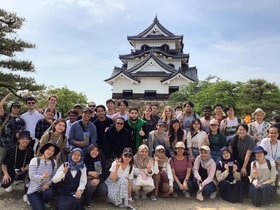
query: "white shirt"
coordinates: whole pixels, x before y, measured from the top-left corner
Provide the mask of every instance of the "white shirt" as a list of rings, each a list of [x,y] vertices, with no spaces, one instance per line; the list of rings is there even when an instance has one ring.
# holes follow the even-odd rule
[[[128,164],[126,168],[123,170],[121,166],[118,169],[118,177],[120,178],[124,178],[133,179],[134,167],[135,166],[131,166]],[[108,171],[113,172],[116,170],[116,162],[114,161],[111,166],[110,170]],[[129,174],[130,167],[133,167],[131,173]]]
[[[36,111],[32,114],[28,111],[26,112],[19,117],[24,120],[26,123],[26,130],[30,132],[30,135],[33,141],[35,138],[35,131],[36,125],[38,121],[38,120],[43,119],[44,119],[44,116],[37,111]]]

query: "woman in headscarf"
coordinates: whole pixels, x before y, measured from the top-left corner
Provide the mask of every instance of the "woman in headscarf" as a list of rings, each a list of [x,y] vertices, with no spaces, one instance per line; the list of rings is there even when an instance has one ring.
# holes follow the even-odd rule
[[[139,199],[141,194],[141,199],[146,199],[147,197],[147,193],[151,192],[154,188],[154,183],[152,177],[154,173],[153,166],[153,160],[152,158],[148,156],[148,149],[147,145],[140,145],[137,152],[134,156],[134,168],[135,166],[134,172],[134,176],[137,177],[133,179],[132,188],[133,193],[134,191],[134,199]]]
[[[215,161],[211,158],[210,152],[210,148],[207,146],[202,146],[199,151],[200,151],[200,154],[195,160],[193,168],[193,176],[194,174],[193,182],[194,188],[198,189],[197,195],[196,198],[201,201],[204,199],[202,193],[204,193],[211,196],[209,197],[212,199],[216,198],[216,178],[215,180],[216,165]]]
[[[110,174],[106,181],[105,182],[108,187],[108,192],[107,201],[112,203],[116,206],[122,207],[126,207],[128,209],[135,209],[128,203],[133,201],[131,195],[132,182],[134,169],[133,162],[134,164],[133,153],[133,152],[131,148],[125,148],[122,153],[120,159],[115,159],[110,169]]]
[[[102,170],[105,168],[105,164],[101,157],[100,152],[98,145],[94,144],[93,144],[89,146],[88,151],[85,156],[84,158],[84,162],[86,167],[87,173],[87,184],[84,193],[83,207],[84,206],[90,207],[90,201],[95,197],[101,197],[106,196],[108,192],[107,187],[107,186],[104,182],[106,177],[105,173],[104,175],[105,170]]]
[[[59,183],[59,186],[57,190],[58,198],[57,203],[56,210],[83,210],[82,202],[83,201],[82,194],[85,188],[87,182],[86,167],[85,167],[82,155],[82,151],[80,148],[76,148],[71,151],[67,162],[60,166],[52,180],[55,183]]]
[[[162,145],[158,145],[155,150],[154,161],[154,169],[155,173],[153,177],[155,188],[152,192],[150,197],[152,201],[156,201],[158,196],[163,198],[168,197],[169,193],[173,193],[173,180],[172,171],[169,163],[169,159],[166,157],[165,153],[165,149]]]
[[[234,159],[231,153],[227,147],[225,147],[220,150],[221,157],[221,161],[216,165],[217,172],[216,170],[216,177],[219,183],[218,186],[220,191],[220,195],[222,199],[233,203],[238,202],[242,203],[243,202],[244,194],[244,185],[242,181],[241,180],[240,170],[240,166],[238,162]]]

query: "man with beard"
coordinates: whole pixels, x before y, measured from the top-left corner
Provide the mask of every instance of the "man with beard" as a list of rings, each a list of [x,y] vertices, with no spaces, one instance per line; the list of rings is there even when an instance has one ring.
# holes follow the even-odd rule
[[[203,112],[203,117],[201,118],[200,119],[202,126],[202,131],[203,129],[206,133],[210,133],[210,122],[212,118],[211,115],[212,110],[211,106],[207,105],[204,105],[202,110]]]
[[[7,149],[11,147],[16,145],[18,136],[19,136],[19,132],[24,130],[26,125],[25,121],[19,118],[20,107],[21,107],[19,103],[17,102],[12,103],[10,109],[10,114],[4,112],[4,108],[3,107],[7,99],[12,97],[14,95],[11,93],[9,93],[1,100],[0,105],[0,156],[0,160],[1,160]],[[0,168],[0,175],[2,171],[0,166]]]
[[[130,133],[129,146],[133,151],[134,155],[137,151],[139,146],[143,143],[143,139],[147,139],[148,135],[147,129],[146,126],[146,121],[143,120],[139,118],[139,112],[138,108],[134,107],[133,107],[129,109],[129,118],[125,123],[125,127],[129,132]]]
[[[89,145],[92,144],[96,143],[97,139],[97,134],[96,127],[92,122],[91,124],[90,119],[92,115],[92,109],[89,107],[85,107],[82,112],[82,119],[75,122],[73,124],[71,127],[69,134],[69,144],[73,146],[74,148],[78,148],[82,149],[84,155],[85,154],[86,154]]]
[[[181,127],[189,133],[192,120],[199,118],[199,116],[195,113],[193,112],[194,104],[190,101],[186,101],[184,105],[184,112],[183,112],[177,116],[177,118],[180,122]]]

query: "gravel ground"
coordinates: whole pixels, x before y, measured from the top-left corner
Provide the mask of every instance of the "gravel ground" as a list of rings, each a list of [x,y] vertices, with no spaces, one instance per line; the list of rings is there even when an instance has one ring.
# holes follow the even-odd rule
[[[260,208],[257,208],[253,206],[249,199],[244,199],[244,202],[242,204],[238,203],[234,204],[224,201],[218,197],[214,199],[204,198],[206,199],[202,202],[195,199],[195,194],[191,194],[191,198],[185,198],[181,194],[176,198],[171,197],[164,199],[159,198],[158,201],[151,201],[150,199],[142,200],[135,201],[133,205],[137,210],[174,210],[180,209],[181,210],[193,210],[237,210],[241,209],[244,210],[267,209],[273,210],[280,209],[280,198],[278,195],[276,200],[272,206],[264,206]],[[31,210],[31,207],[24,203],[22,197],[23,195],[22,184],[14,187],[13,193],[6,193],[1,187],[0,192],[0,210]],[[86,210],[109,210],[120,209],[105,201],[105,198],[100,198],[91,203],[91,208],[87,208]],[[55,202],[51,204],[55,207]]]

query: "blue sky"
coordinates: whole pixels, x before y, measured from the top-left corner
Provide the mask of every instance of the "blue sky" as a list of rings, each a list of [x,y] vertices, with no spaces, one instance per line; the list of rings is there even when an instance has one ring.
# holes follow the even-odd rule
[[[137,35],[151,24],[156,14],[161,24],[176,35],[184,35],[184,53],[190,53],[190,66],[197,66],[199,79],[203,80],[209,75],[215,75],[224,80],[235,81],[246,81],[251,78],[261,78],[279,85],[280,68],[280,0],[265,0],[230,1],[218,0],[200,1],[178,0],[174,1],[158,0],[151,1],[145,0],[140,1],[122,0],[10,0],[1,2],[1,8],[11,12],[15,12],[20,16],[26,18],[25,26],[18,32],[18,37],[26,41],[36,44],[36,49],[28,50],[17,54],[17,59],[27,59],[33,61],[37,72],[31,76],[35,77],[38,83],[59,88],[66,85],[70,90],[84,93],[89,100],[93,100],[98,104],[104,104],[107,99],[111,97],[112,87],[103,81],[110,77],[114,66],[121,66],[122,62],[117,58],[121,54],[129,54],[132,47],[127,40],[127,36]]]

